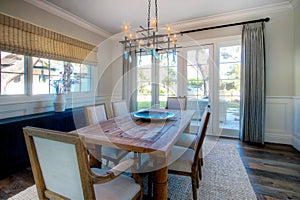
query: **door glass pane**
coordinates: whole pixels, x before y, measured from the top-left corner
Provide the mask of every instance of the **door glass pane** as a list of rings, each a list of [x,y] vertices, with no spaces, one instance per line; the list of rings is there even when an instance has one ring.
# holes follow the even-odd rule
[[[202,48],[194,49],[187,51],[187,98],[188,96],[187,109],[191,109],[196,111],[192,119],[198,122],[201,117],[203,113],[205,108],[209,102],[210,89],[209,82],[210,84],[209,76],[210,68],[209,63],[209,59],[211,55],[212,51],[212,46],[203,46]]]
[[[160,107],[165,108],[166,106],[167,97],[170,96],[177,96],[177,58],[176,54],[171,53],[170,52],[168,56],[166,53],[160,55],[159,70],[159,99]]]
[[[0,69],[1,75],[1,95],[26,94],[25,93],[25,57],[22,55],[5,52],[1,51],[1,71]]]
[[[151,62],[152,56],[150,55],[143,55],[138,57],[138,59],[137,64],[138,62],[137,71],[137,108],[138,110],[151,107],[151,98],[152,100],[151,94],[152,90],[151,77],[152,66]]]
[[[222,47],[220,49],[219,61],[220,59],[219,70],[219,117],[220,127],[224,129],[239,130],[239,123],[240,115],[239,117],[240,107],[240,77],[241,55],[241,47],[242,46],[238,45]]]

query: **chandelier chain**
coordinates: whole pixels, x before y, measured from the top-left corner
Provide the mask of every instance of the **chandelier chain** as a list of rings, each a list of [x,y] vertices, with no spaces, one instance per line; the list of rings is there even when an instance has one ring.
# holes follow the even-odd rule
[[[151,11],[151,0],[148,0],[148,25],[147,23],[148,37],[150,34],[150,26],[151,18],[150,20],[151,15],[150,17]]]
[[[158,7],[157,0],[155,0],[155,11],[156,25],[156,29],[158,25]],[[157,31],[158,31],[158,30],[157,29]]]

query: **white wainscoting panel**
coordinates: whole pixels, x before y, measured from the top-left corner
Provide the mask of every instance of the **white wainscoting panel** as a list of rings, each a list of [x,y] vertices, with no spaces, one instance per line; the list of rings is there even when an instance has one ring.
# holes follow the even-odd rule
[[[292,137],[292,144],[299,152],[300,150],[300,97],[295,97],[294,100],[294,133]]]
[[[267,97],[266,102],[266,115],[265,138],[266,142],[286,144],[292,145],[300,151],[300,97]],[[53,111],[53,100],[54,98],[50,96],[45,98],[27,99],[18,100],[14,101],[10,100],[0,102],[0,119],[2,119],[33,114]],[[82,95],[76,96],[67,96],[67,108],[74,108],[92,104],[105,103],[107,111],[108,117],[112,117],[112,112],[111,105],[112,97],[109,95],[100,96]]]
[[[265,133],[265,142],[279,143],[284,144],[291,144],[292,140],[293,132],[294,129],[293,110],[294,105],[293,101],[294,101],[293,97],[267,97],[266,102],[266,110]]]
[[[53,103],[54,99],[54,96],[48,96],[32,97],[12,98],[8,98],[4,101],[0,101],[0,119],[10,118],[15,117],[21,116],[41,113],[54,111],[54,107]],[[105,96],[93,96],[87,93],[86,94],[76,95],[67,95],[66,98],[67,103],[66,108],[73,108],[80,107],[97,103],[106,103],[108,114],[112,113],[111,112],[110,105],[110,101],[111,97],[109,95]]]

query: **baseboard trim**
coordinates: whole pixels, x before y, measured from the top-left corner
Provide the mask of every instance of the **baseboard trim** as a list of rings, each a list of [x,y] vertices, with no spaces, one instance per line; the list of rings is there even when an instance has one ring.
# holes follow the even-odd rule
[[[299,139],[294,136],[292,138],[292,146],[298,150],[300,153],[300,139]]]
[[[269,133],[265,133],[265,142],[276,143],[280,144],[284,144],[291,145],[292,139],[291,135],[293,134],[288,134],[282,135],[284,134]]]

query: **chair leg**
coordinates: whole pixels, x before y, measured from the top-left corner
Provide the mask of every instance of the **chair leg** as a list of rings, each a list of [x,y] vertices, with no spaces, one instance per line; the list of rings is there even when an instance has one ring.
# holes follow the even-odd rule
[[[192,180],[192,184],[193,196],[193,200],[197,200],[197,175],[193,176],[193,174],[191,178]]]
[[[198,175],[200,180],[202,180],[202,167],[200,161],[198,164]]]
[[[148,172],[148,194],[149,198],[152,198],[153,194],[153,176],[152,172]]]
[[[200,163],[202,167],[204,162],[203,157],[203,150],[201,148],[200,153]]]
[[[196,185],[197,189],[199,189],[200,183],[199,184],[199,180],[196,174]],[[198,171],[197,173],[199,173]]]
[[[141,153],[135,152],[134,153],[134,159],[136,160],[137,158],[138,162],[138,166],[141,167],[142,164],[140,163],[142,163],[141,158]]]

